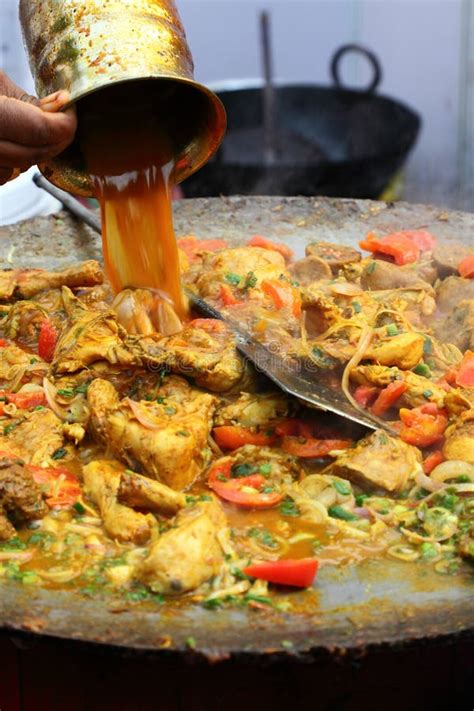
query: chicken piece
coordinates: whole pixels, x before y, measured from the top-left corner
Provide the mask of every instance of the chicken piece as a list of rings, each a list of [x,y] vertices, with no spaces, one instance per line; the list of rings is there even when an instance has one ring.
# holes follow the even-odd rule
[[[16,391],[20,385],[29,382],[40,384],[45,376],[49,366],[37,356],[33,356],[17,346],[13,344],[0,348],[0,389]]]
[[[454,424],[450,425],[445,433],[445,442],[443,448],[443,453],[446,459],[451,460],[459,460],[471,463],[474,463],[474,409],[470,409],[462,413]]]
[[[357,446],[343,451],[324,473],[331,473],[350,480],[366,489],[382,489],[392,492],[401,492],[418,471],[421,471],[421,454],[418,449],[397,438],[390,436],[381,430],[377,430],[358,442]]]
[[[12,514],[18,521],[29,521],[42,518],[48,513],[48,508],[42,498],[41,490],[25,467],[23,462],[13,457],[2,456],[0,460],[0,540],[6,540],[15,535],[16,531],[7,517],[7,513]]]
[[[332,273],[330,268],[326,261],[314,255],[306,257],[295,262],[288,267],[288,269],[291,275],[300,285],[305,286],[323,279],[332,279]]]
[[[404,370],[408,370],[413,368],[419,363],[423,356],[424,336],[421,334],[413,332],[406,332],[376,343],[370,347],[363,358],[377,361],[380,365],[389,366],[395,366]]]
[[[38,466],[50,466],[55,462],[51,458],[53,453],[63,446],[63,422],[49,409],[45,408],[40,410],[34,410],[25,415],[23,419],[12,419],[7,425],[4,421],[3,433],[7,430],[6,434],[0,435],[0,451],[6,451],[14,454],[30,464]]]
[[[155,333],[159,333],[165,336],[172,335],[180,332],[183,328],[181,321],[175,312],[172,305],[158,294],[146,289],[126,289],[117,294],[111,307],[117,315],[118,320],[128,333],[133,334],[149,335]]]
[[[335,243],[321,241],[312,243],[306,246],[306,257],[314,256],[323,260],[330,268],[333,273],[336,274],[347,265],[361,260],[361,253],[354,248]]]
[[[172,595],[177,595],[194,590],[218,574],[224,562],[224,553],[219,538],[228,534],[226,516],[214,496],[211,502],[199,502],[180,511],[172,522],[173,527],[162,535],[152,545],[148,556],[136,569],[136,577],[150,587],[154,592]]]
[[[79,265],[60,271],[49,271],[37,269],[13,270],[6,270],[0,271],[0,299],[21,298],[28,299],[42,291],[63,286],[67,286],[72,288],[82,286],[91,286],[102,283],[103,279],[102,269],[97,261],[89,260]]]
[[[438,243],[433,250],[433,258],[440,278],[444,278],[450,275],[458,275],[458,264],[465,258],[473,254],[473,248],[464,244],[449,241],[449,242]]]
[[[116,462],[108,460],[95,460],[83,467],[84,485],[84,490],[87,495],[99,508],[105,529],[112,539],[124,542],[130,541],[141,546],[149,540],[151,533],[151,526],[152,518],[136,511],[118,502],[118,498],[123,470],[123,466]]]
[[[290,409],[290,401],[288,397],[280,393],[273,393],[253,395],[246,393],[242,393],[238,400],[218,409],[215,419],[215,425],[221,425],[238,424],[247,427],[254,427],[264,425],[273,420],[287,416]]]
[[[226,283],[226,277],[230,274],[241,277],[242,283],[244,283],[247,275],[251,273],[254,282],[253,286],[257,288],[263,279],[277,279],[281,274],[289,276],[285,263],[284,257],[276,251],[257,247],[241,247],[230,249],[225,249],[216,253],[207,254],[204,258],[201,268],[197,271],[195,278],[195,284],[200,295],[204,298],[210,297],[215,299],[219,297],[221,285]]]
[[[321,289],[319,285],[311,285],[302,291],[302,308],[305,321],[306,330],[309,337],[319,336],[332,326],[343,319],[343,310],[336,305],[332,297],[326,294]]]
[[[64,287],[62,291],[64,304],[68,318],[68,322],[61,334],[56,347],[52,367],[54,373],[72,373],[90,365],[96,361],[105,360],[112,364],[129,365],[136,363],[136,359],[125,344],[126,333],[123,328],[119,325],[113,312],[102,312],[89,310],[76,298],[68,288]]]
[[[175,514],[182,508],[186,506],[186,496],[157,481],[138,474],[127,469],[121,476],[118,497],[120,501],[131,507],[135,507],[152,511],[156,511],[165,514]]]
[[[412,268],[412,265],[398,266],[392,263],[381,260],[369,260],[364,267],[361,276],[361,285],[364,290],[390,290],[400,288],[419,288],[424,289],[433,296],[434,291],[430,284],[421,277],[417,270]]]
[[[408,387],[400,399],[405,406],[412,407],[417,407],[427,403],[427,401],[434,402],[438,408],[444,407],[445,402],[446,392],[442,387],[424,377],[410,371],[404,371],[396,367],[389,368],[381,365],[361,365],[351,370],[350,374],[351,380],[359,385],[373,385],[384,388],[395,380],[404,380]],[[425,393],[429,390],[431,394],[427,400]]]
[[[176,399],[159,397],[159,401],[147,401],[135,402],[127,398],[120,402],[116,391],[112,384],[104,380],[95,379],[88,389],[88,400],[91,410],[91,427],[100,441],[104,442],[117,457],[126,462],[133,468],[140,468],[148,475],[175,489],[184,489],[192,483],[208,462],[207,440],[211,427],[216,400],[213,396],[190,389],[190,395],[183,403]]]
[[[235,338],[224,322],[207,319],[197,319],[186,326],[180,334],[166,338],[154,337],[144,337],[135,342],[136,353],[144,362],[154,367],[161,365],[169,368],[173,371],[194,378],[198,385],[214,392],[228,392],[237,387],[240,390],[244,389],[253,376],[253,369],[242,360],[235,347]]]

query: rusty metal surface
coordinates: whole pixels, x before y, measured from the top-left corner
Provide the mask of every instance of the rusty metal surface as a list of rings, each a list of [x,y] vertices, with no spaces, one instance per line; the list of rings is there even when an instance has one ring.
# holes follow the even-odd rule
[[[275,602],[292,601],[293,611],[273,610],[257,612],[242,608],[207,610],[199,606],[187,607],[173,605],[116,607],[110,599],[88,599],[73,593],[39,590],[6,582],[0,583],[0,628],[115,647],[120,650],[165,654],[185,651],[188,637],[195,638],[197,651],[209,658],[223,658],[234,653],[253,656],[271,652],[308,658],[324,650],[358,652],[380,645],[474,636],[474,576],[467,564],[456,576],[440,576],[428,565],[414,565],[388,560],[372,560],[356,567],[322,569],[307,603],[302,608],[302,593],[282,594]],[[429,229],[442,240],[461,240],[471,245],[474,233],[474,214],[446,212],[434,207],[399,204],[393,206],[365,201],[291,198],[238,198],[184,201],[175,205],[177,234],[222,237],[235,244],[256,233],[281,239],[302,255],[305,243],[311,240],[330,240],[353,244],[370,229],[387,230],[421,227]],[[57,267],[82,259],[101,256],[99,240],[89,228],[79,226],[66,214],[54,217],[40,218],[0,229],[1,266]]]

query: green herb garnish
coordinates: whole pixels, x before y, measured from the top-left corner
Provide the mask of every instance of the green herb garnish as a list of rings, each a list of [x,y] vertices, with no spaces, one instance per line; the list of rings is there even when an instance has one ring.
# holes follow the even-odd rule
[[[53,460],[58,460],[63,458],[67,455],[67,451],[64,447],[60,447],[53,452],[51,456]]]
[[[428,378],[432,377],[431,376],[431,371],[429,367],[424,363],[420,362],[414,369],[413,367],[413,372],[419,375]]]
[[[238,275],[234,273],[226,273],[224,278],[227,283],[237,286],[240,282],[242,278]]]
[[[346,521],[355,521],[359,520],[359,517],[338,505],[334,505],[328,508],[328,513],[331,517]]]
[[[386,330],[388,336],[395,336],[399,334],[399,331],[397,325],[392,323],[392,324],[387,325]]]
[[[279,510],[281,514],[285,516],[297,517],[301,514],[300,510],[294,501],[290,497],[286,497],[279,505]]]
[[[337,492],[342,495],[350,495],[352,492],[351,486],[348,483],[341,481],[333,479],[333,485]]]

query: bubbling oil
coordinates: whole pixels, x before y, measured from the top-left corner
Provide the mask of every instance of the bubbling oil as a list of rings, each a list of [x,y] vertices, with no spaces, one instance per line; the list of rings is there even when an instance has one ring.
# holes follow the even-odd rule
[[[171,194],[173,186],[175,146],[152,106],[146,105],[124,108],[110,120],[110,112],[99,106],[96,114],[90,114],[82,127],[82,148],[101,209],[103,250],[106,272],[115,292],[128,288],[149,288],[158,296],[170,303],[181,320],[187,315],[187,306],[181,285],[179,255],[173,227]]]

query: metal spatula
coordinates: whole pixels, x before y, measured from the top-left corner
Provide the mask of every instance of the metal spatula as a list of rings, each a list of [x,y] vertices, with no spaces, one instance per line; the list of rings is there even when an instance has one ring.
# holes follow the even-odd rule
[[[333,389],[317,379],[317,373],[306,374],[298,361],[285,359],[260,343],[242,328],[240,324],[224,315],[214,307],[188,290],[187,295],[194,308],[207,317],[225,321],[235,335],[237,349],[251,361],[259,372],[263,373],[285,392],[306,404],[324,411],[328,411],[372,429],[382,428],[392,434],[396,434],[387,423],[368,412],[364,413],[353,406],[347,399],[342,391]],[[38,173],[33,179],[37,185],[61,201],[65,208],[100,234],[101,230],[100,221],[94,214],[70,195],[52,185]]]

